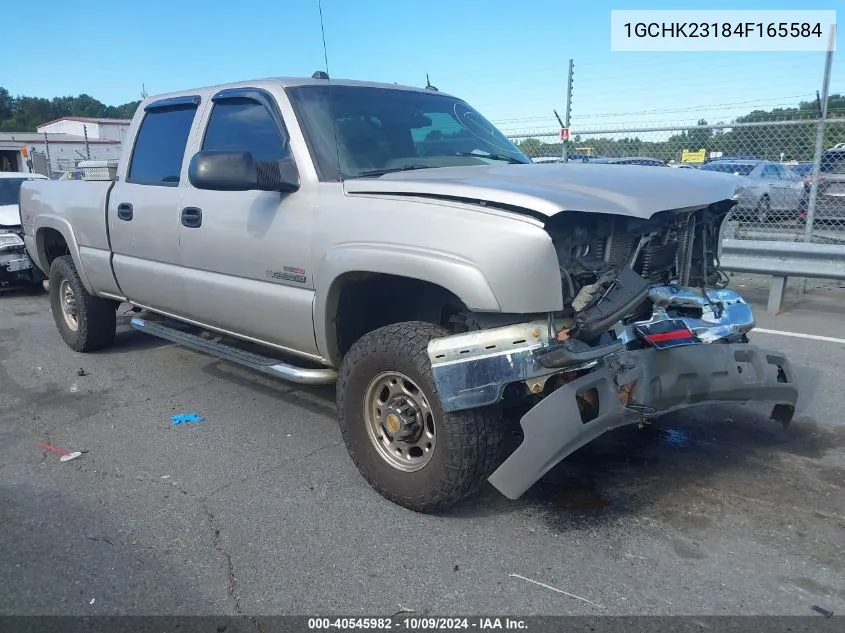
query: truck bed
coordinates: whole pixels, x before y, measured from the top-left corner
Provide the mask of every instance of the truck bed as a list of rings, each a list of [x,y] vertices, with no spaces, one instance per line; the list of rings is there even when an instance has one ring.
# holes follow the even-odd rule
[[[45,254],[38,246],[37,234],[42,230],[55,229],[75,238],[76,248],[72,247],[74,259],[81,263],[80,270],[86,277],[91,289],[112,293],[119,292],[111,272],[109,261],[110,248],[106,216],[108,197],[114,181],[62,181],[34,180],[22,184],[20,195],[20,205],[24,236],[29,254],[38,267],[46,273],[49,269]]]

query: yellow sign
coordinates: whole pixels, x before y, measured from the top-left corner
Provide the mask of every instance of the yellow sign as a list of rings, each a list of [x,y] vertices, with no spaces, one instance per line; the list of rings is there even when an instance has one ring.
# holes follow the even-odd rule
[[[682,163],[703,163],[706,157],[706,150],[702,149],[694,151],[693,150],[683,149],[682,152]]]

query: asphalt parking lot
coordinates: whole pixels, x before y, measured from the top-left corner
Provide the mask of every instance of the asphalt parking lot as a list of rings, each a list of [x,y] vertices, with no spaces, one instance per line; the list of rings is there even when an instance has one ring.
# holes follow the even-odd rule
[[[418,515],[386,502],[365,484],[349,459],[335,423],[333,390],[295,387],[121,327],[114,348],[94,355],[79,355],[66,348],[54,327],[46,294],[4,291],[0,300],[0,614],[347,614],[388,615],[407,608],[418,614],[736,614],[811,615],[812,604],[839,612],[845,609],[845,341],[845,291],[836,284],[811,284],[803,299],[789,293],[784,314],[770,318],[758,303],[759,332],[752,342],[789,353],[803,389],[795,423],[787,430],[747,407],[710,407],[666,418],[651,426],[621,428],[574,454],[515,503],[487,487],[482,495],[445,516]],[[758,279],[734,280],[751,300],[765,302],[765,289]],[[67,463],[35,443],[89,452]],[[171,425],[171,414],[192,412],[205,416],[205,422]]]

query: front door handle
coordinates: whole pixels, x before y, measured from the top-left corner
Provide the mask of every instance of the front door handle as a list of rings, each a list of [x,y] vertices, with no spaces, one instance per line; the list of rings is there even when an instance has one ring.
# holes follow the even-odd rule
[[[117,208],[117,217],[122,220],[127,221],[131,221],[133,218],[133,205],[129,203],[120,203]]]
[[[181,221],[184,226],[190,228],[197,228],[201,226],[202,220],[202,213],[201,209],[194,207],[185,207],[181,213]]]

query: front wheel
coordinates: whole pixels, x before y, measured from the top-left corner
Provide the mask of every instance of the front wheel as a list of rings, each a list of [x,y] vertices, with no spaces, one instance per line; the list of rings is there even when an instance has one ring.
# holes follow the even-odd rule
[[[57,327],[63,339],[70,348],[78,352],[89,352],[107,347],[112,344],[116,333],[116,311],[114,302],[90,295],[84,287],[71,257],[66,255],[57,258],[50,264],[49,291],[51,308]]]
[[[443,412],[435,388],[427,351],[429,340],[449,334],[444,328],[423,322],[405,322],[386,326],[365,335],[352,346],[341,364],[337,386],[337,399],[340,429],[350,455],[362,475],[375,490],[391,501],[414,511],[425,512],[442,511],[475,493],[499,464],[502,452],[503,424],[500,410],[496,406],[449,413]]]

